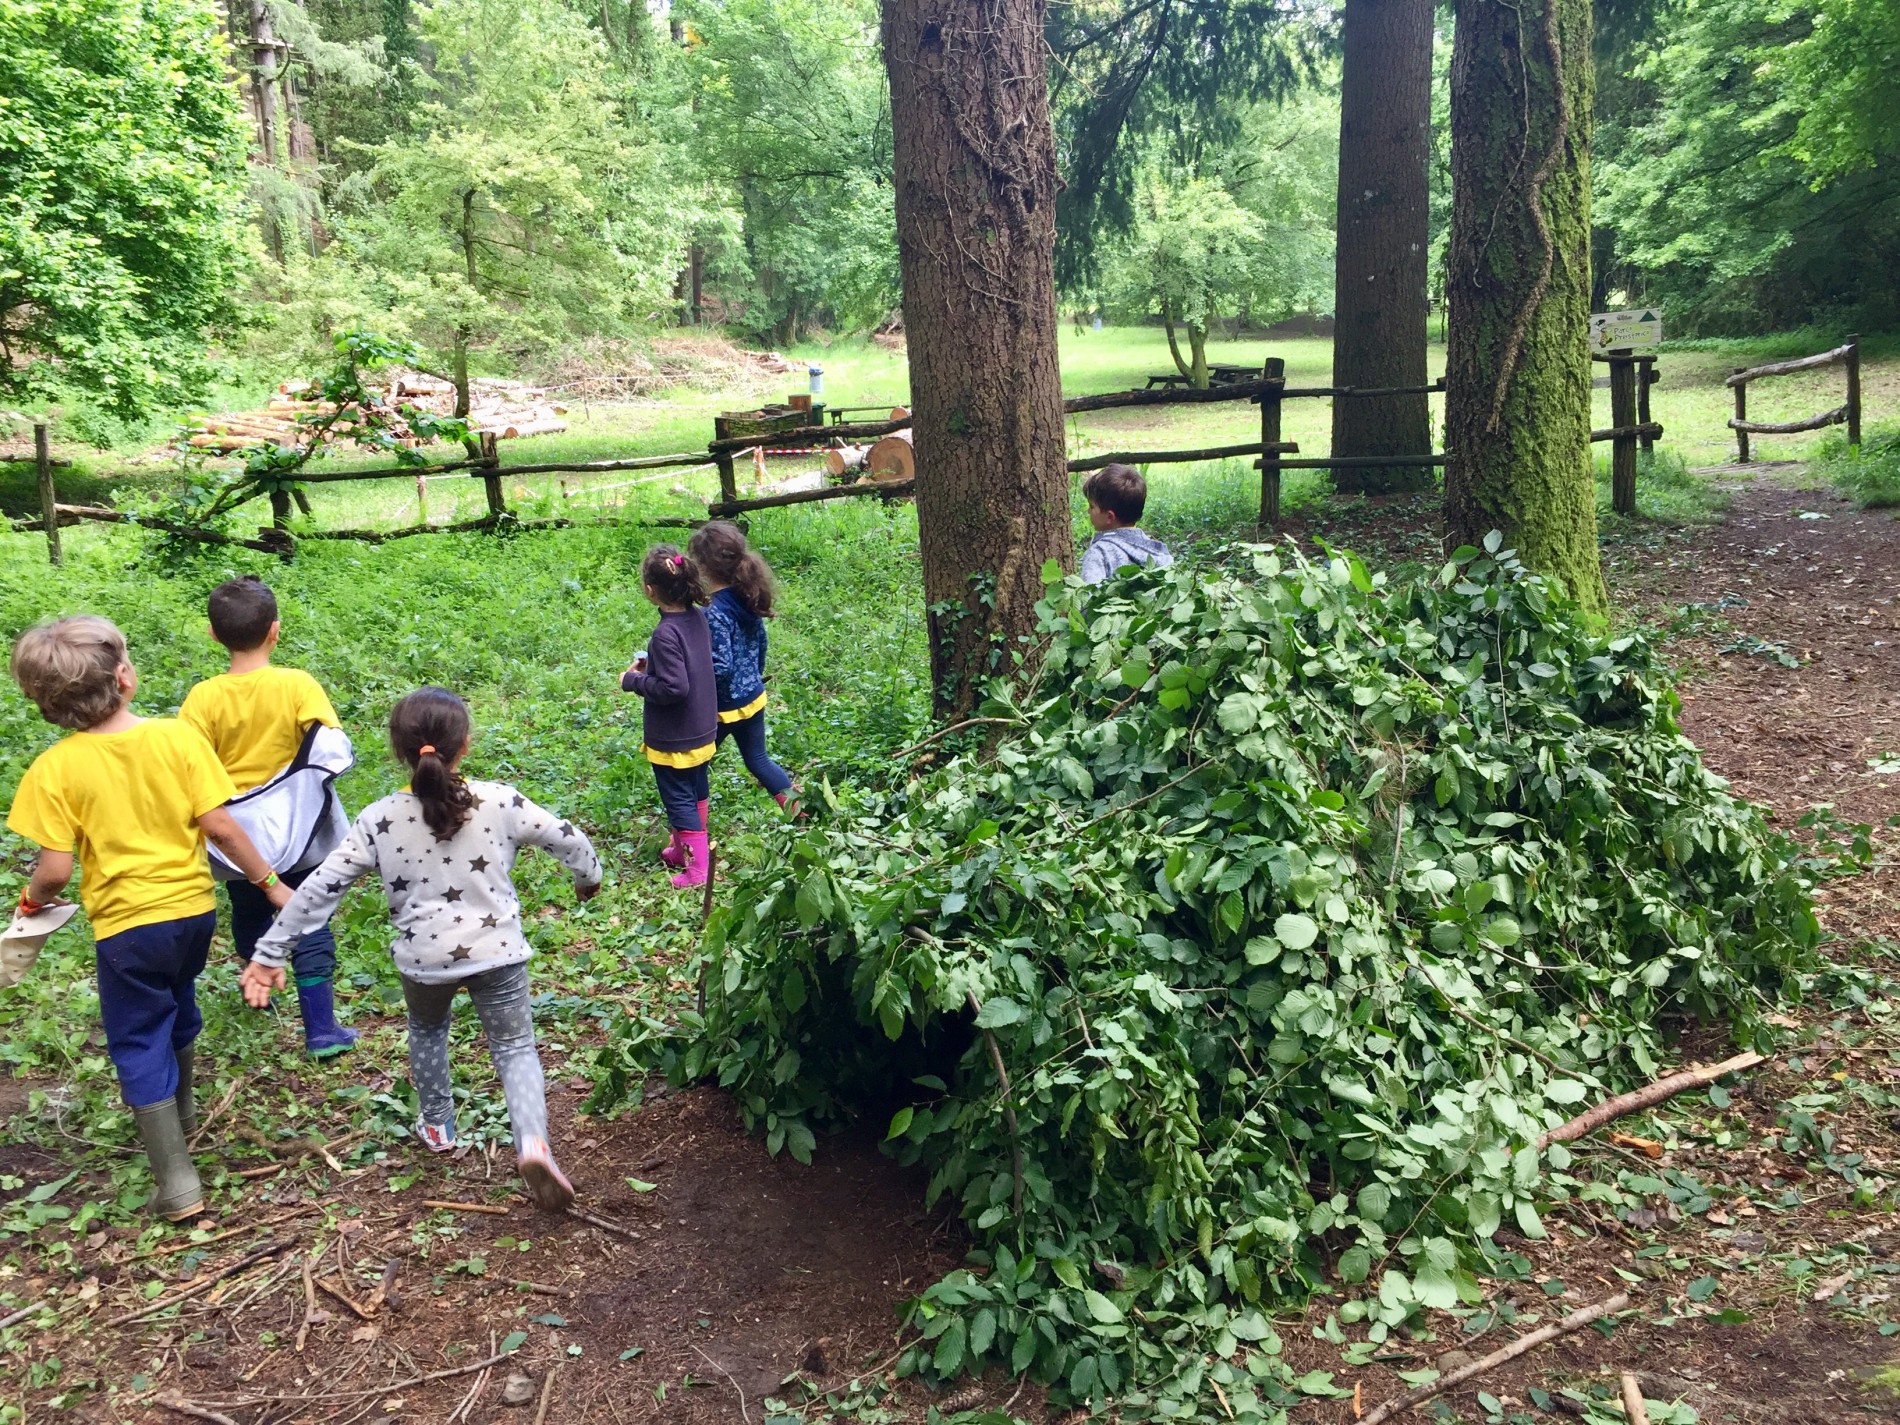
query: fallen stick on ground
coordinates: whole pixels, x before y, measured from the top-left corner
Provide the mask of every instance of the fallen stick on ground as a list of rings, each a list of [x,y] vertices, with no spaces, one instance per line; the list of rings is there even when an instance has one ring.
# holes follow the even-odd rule
[[[1728,1074],[1744,1071],[1766,1062],[1764,1056],[1750,1051],[1711,1066],[1693,1066],[1642,1088],[1608,1099],[1558,1127],[1539,1135],[1535,1144],[1540,1149],[1552,1143],[1573,1141],[1614,1120],[1640,1109],[1653,1106],[1691,1088],[1706,1085]]]
[[[633,1240],[640,1240],[639,1234],[631,1229],[578,1207],[570,1205],[566,1210],[569,1215],[604,1230],[618,1234]]]
[[[317,1304],[314,1282],[313,1268],[314,1260],[319,1259],[324,1249],[320,1246],[316,1253],[304,1255],[302,1262],[302,1282],[305,1301],[305,1311],[295,1339],[295,1349],[299,1354],[304,1350],[311,1327],[328,1320],[328,1314],[321,1311]]]
[[[246,1180],[262,1177],[281,1172],[287,1169],[289,1164],[280,1162],[277,1162],[241,1170],[233,1175],[239,1178]]]
[[[541,1395],[533,1421],[533,1425],[543,1425],[551,1402],[554,1380],[559,1367],[559,1362],[549,1367],[544,1377]]]
[[[387,1384],[353,1390],[284,1395],[258,1395],[216,1403],[230,1409],[255,1405],[297,1404],[324,1401],[356,1400],[380,1394],[390,1394],[435,1381],[469,1374],[494,1365],[509,1358],[511,1351],[499,1351],[486,1359],[413,1377]]]
[[[234,1080],[222,1098],[202,1119],[189,1137],[190,1146],[195,1148],[202,1140],[218,1117],[228,1108],[244,1082],[241,1077]]]
[[[155,1249],[149,1255],[155,1257],[165,1256],[199,1247],[204,1247],[230,1238],[278,1224],[318,1210],[318,1204],[307,1204],[269,1218],[229,1229],[197,1242],[186,1240]]]
[[[356,1301],[339,1287],[331,1284],[327,1279],[315,1278],[315,1285],[322,1291],[336,1299],[360,1319],[367,1321],[374,1319],[375,1313]]]
[[[167,1409],[213,1423],[213,1425],[238,1425],[232,1418],[218,1412],[185,1400],[175,1395],[156,1396],[155,1403]]]
[[[738,1382],[726,1368],[722,1366],[695,1343],[694,1349],[697,1353],[724,1376],[732,1386],[739,1399],[742,1423],[749,1425],[749,1416],[747,1412],[746,1397]]]
[[[432,1209],[502,1216],[508,1215],[510,1211],[509,1207],[444,1200],[424,1199],[422,1206]]]
[[[53,1309],[53,1301],[49,1299],[19,1309],[5,1317],[0,1319],[0,1331],[36,1314],[43,1309]]]
[[[291,1244],[287,1242],[270,1243],[238,1259],[175,1295],[153,1301],[138,1309],[105,1322],[100,1329],[110,1329],[132,1323],[181,1303],[203,1293],[219,1282],[256,1262],[285,1251]]]
[[[523,1280],[510,1280],[507,1284],[514,1288],[536,1294],[559,1297],[570,1297],[573,1292],[559,1287]]]
[[[1629,1425],[1650,1425],[1649,1418],[1638,1378],[1631,1371],[1621,1371],[1620,1384],[1622,1401]]]
[[[1557,1322],[1540,1328],[1486,1356],[1447,1373],[1428,1385],[1418,1387],[1379,1405],[1365,1416],[1363,1425],[1377,1425],[1417,1405],[1550,1341],[1575,1331],[1628,1305],[1630,1299],[1626,1293],[1619,1293],[1604,1301],[1580,1309]]]

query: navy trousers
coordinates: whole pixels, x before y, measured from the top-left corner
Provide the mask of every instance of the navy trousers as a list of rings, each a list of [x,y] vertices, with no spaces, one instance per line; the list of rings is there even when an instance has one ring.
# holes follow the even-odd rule
[[[203,1024],[195,999],[194,980],[204,969],[216,922],[215,911],[196,916],[138,926],[96,942],[97,986],[109,1055],[118,1073],[125,1102],[135,1110],[173,1097],[177,1087],[176,1050],[194,1042]]]
[[[792,784],[789,774],[769,756],[766,746],[766,712],[763,707],[749,718],[735,722],[719,722],[715,742],[721,742],[729,736],[735,741],[747,770],[769,794],[776,796],[789,790]]]
[[[653,762],[652,767],[669,826],[676,831],[703,832],[707,829],[703,823],[698,804],[709,798],[709,763],[703,763],[691,768],[677,768]]]
[[[262,890],[243,880],[225,882],[230,904],[232,936],[240,959],[249,962],[257,943],[273,922],[276,912]],[[305,986],[333,979],[337,949],[334,935],[327,923],[300,938],[290,953],[295,984]],[[318,868],[311,867],[302,871],[284,874],[279,878],[294,890]]]

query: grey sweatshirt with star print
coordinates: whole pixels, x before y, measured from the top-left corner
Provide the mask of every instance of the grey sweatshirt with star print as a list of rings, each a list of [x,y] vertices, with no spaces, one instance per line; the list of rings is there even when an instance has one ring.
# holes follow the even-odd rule
[[[530,959],[511,873],[520,847],[540,846],[572,871],[578,888],[597,886],[603,877],[599,859],[585,834],[506,784],[468,781],[477,802],[463,826],[448,840],[438,840],[424,821],[417,797],[404,790],[372,803],[356,819],[344,840],[308,877],[257,944],[253,958],[266,967],[283,967],[299,938],[328,921],[348,887],[372,870],[381,876],[397,936],[391,951],[402,976],[423,983],[446,983]]]

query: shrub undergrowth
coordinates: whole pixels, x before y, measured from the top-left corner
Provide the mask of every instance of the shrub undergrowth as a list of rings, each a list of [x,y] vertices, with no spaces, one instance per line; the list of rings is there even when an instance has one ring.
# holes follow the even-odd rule
[[[1536,1139],[1587,1101],[1655,1074],[1672,1022],[1724,1019],[1746,1043],[1810,957],[1817,933],[1796,851],[1709,771],[1676,725],[1677,702],[1645,641],[1591,632],[1574,606],[1495,544],[1414,587],[1389,591],[1356,560],[1251,549],[1246,579],[1183,569],[1125,577],[1095,591],[1052,582],[1042,614],[1049,648],[1037,682],[1021,698],[990,705],[996,738],[884,790],[833,796],[829,821],[799,835],[770,832],[709,927],[706,1012],[623,1025],[597,1064],[595,1106],[628,1097],[647,1068],[722,1083],[772,1149],[809,1160],[820,1132],[869,1117],[899,1159],[928,1169],[930,1199],[955,1203],[976,1243],[968,1265],[927,1289],[911,1308],[922,1335],[904,1367],[939,1376],[1000,1361],[1079,1401],[1113,1395],[1126,1414],[1265,1420],[1314,1383],[1284,1369],[1268,1310],[1333,1284],[1380,1340],[1420,1309],[1473,1301],[1500,1226],[1543,1236],[1538,1201],[1562,1194],[1568,1151]]]
[[[1826,438],[1815,460],[1816,470],[1863,508],[1900,507],[1900,425],[1888,425],[1866,432],[1858,450],[1848,446],[1844,432],[1835,431]]]

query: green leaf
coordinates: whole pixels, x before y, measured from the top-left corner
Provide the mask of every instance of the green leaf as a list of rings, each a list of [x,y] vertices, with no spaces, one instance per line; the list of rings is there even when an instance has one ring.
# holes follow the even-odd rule
[[[1106,1324],[1121,1323],[1124,1319],[1124,1313],[1106,1296],[1093,1288],[1084,1291],[1084,1302],[1092,1318],[1099,1323]]]
[[[886,1137],[887,1141],[903,1136],[908,1130],[913,1120],[915,1112],[914,1107],[908,1106],[897,1111],[893,1116]]]
[[[1057,1257],[1052,1260],[1051,1267],[1058,1280],[1065,1286],[1075,1290],[1082,1290],[1084,1286],[1083,1278],[1074,1263],[1067,1258]]]
[[[984,1002],[975,1018],[976,1027],[987,1029],[1001,1028],[1022,1021],[1027,1015],[1027,1010],[1018,1002],[1007,997],[995,997]]]
[[[1347,1284],[1360,1284],[1368,1279],[1372,1263],[1371,1253],[1362,1245],[1355,1245],[1342,1253],[1338,1261],[1337,1268],[1340,1280]]]
[[[501,1353],[511,1353],[519,1349],[528,1339],[528,1333],[521,1331],[514,1331],[506,1335],[502,1340],[499,1347]]]
[[[1705,1275],[1690,1282],[1686,1289],[1686,1294],[1691,1301],[1704,1302],[1714,1295],[1719,1286],[1719,1279],[1712,1275]]]
[[[635,1193],[644,1194],[657,1190],[657,1184],[634,1176],[627,1176],[625,1180],[629,1186]]]
[[[1297,913],[1287,913],[1279,916],[1275,923],[1274,936],[1288,949],[1302,951],[1314,944],[1318,936],[1318,926],[1309,916]]]
[[[1561,1105],[1571,1105],[1582,1101],[1589,1092],[1588,1086],[1576,1079],[1560,1079],[1547,1082],[1544,1089],[1545,1096],[1549,1101]]]

